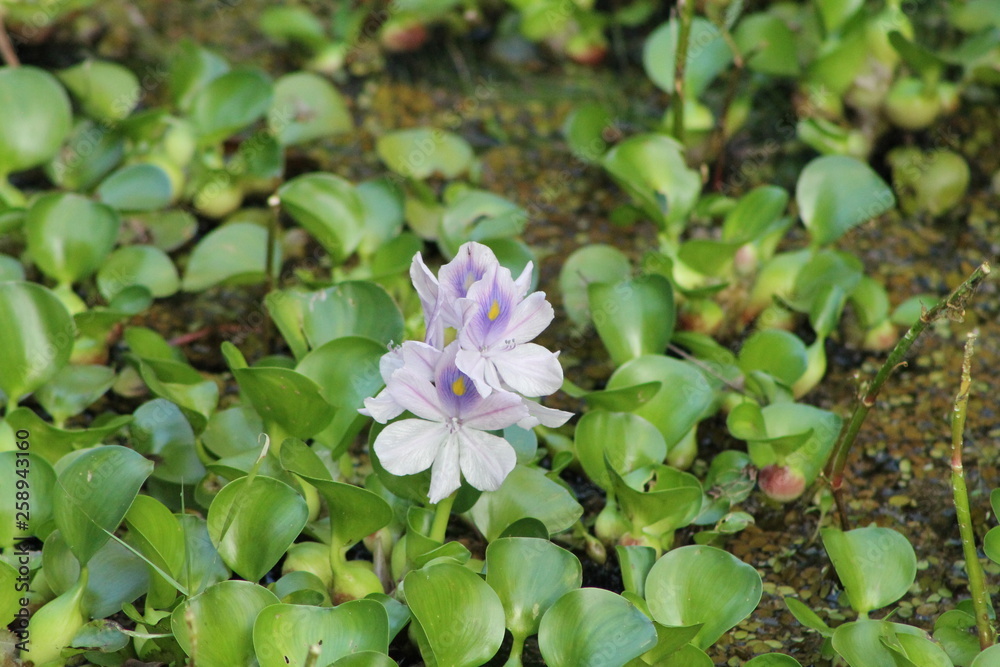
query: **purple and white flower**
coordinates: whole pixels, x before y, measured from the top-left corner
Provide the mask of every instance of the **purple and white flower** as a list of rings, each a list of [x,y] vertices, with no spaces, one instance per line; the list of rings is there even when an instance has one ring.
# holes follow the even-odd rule
[[[457,346],[454,342],[441,353],[432,378],[405,366],[392,373],[386,389],[393,401],[417,417],[390,423],[376,438],[374,449],[383,467],[394,475],[410,475],[432,468],[429,502],[438,503],[461,486],[461,474],[474,487],[487,491],[497,490],[516,463],[515,450],[505,439],[486,432],[506,428],[526,418],[529,414],[521,396],[505,391],[495,391],[486,397],[480,395],[471,379],[455,366]]]
[[[405,367],[429,379],[433,377],[435,367],[442,353],[441,349],[415,341],[406,341],[401,346],[393,347],[380,358],[380,374],[386,386],[376,397],[364,399],[364,407],[358,411],[363,415],[373,417],[377,422],[384,423],[402,414],[404,408],[395,401],[388,389],[392,377],[395,372]]]

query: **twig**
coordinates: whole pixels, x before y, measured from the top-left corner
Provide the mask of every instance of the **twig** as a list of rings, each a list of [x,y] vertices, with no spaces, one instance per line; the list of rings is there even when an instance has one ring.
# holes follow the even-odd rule
[[[968,335],[965,346],[959,390],[955,400],[952,424],[952,473],[951,477],[956,514],[961,536],[966,569],[981,649],[985,650],[995,642],[995,634],[990,622],[988,612],[988,597],[982,565],[979,560],[972,523],[971,514],[962,458],[964,440],[963,436],[971,383],[971,364],[974,353],[974,344],[979,332],[975,330]]]
[[[964,312],[966,303],[978,286],[992,272],[989,263],[985,261],[960,285],[946,298],[924,313],[897,343],[869,386],[859,397],[850,420],[842,430],[824,469],[824,475],[837,499],[837,505],[841,515],[841,524],[844,530],[849,530],[849,521],[843,510],[845,506],[839,496],[843,483],[844,470],[850,450],[868,413],[875,404],[877,396],[890,375],[901,362],[921,333],[933,322],[945,315],[952,319],[960,319]]]
[[[20,66],[20,62],[9,36],[6,28],[4,11],[2,5],[0,5],[0,56],[7,65],[11,67],[16,67]]]

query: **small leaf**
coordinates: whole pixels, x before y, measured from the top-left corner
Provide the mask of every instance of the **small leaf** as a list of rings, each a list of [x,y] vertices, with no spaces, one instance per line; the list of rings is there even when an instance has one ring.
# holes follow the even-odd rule
[[[295,437],[307,439],[319,433],[331,420],[332,412],[329,403],[323,399],[320,387],[312,380],[301,373],[290,369],[273,367],[255,367],[251,368],[234,369],[233,374],[240,387],[265,421],[273,421]]]
[[[706,19],[696,16],[691,24],[684,80],[686,94],[695,98],[700,96],[716,76],[732,63],[732,51],[718,28]],[[669,93],[674,93],[675,59],[677,48],[678,23],[675,19],[661,25],[647,38],[643,52],[643,62],[646,73],[658,87]]]
[[[866,527],[844,532],[834,528],[822,529],[822,540],[853,607],[861,615],[892,604],[904,596],[916,577],[916,558],[913,548],[905,537],[893,529],[882,527]]]
[[[603,283],[592,283],[588,285],[588,293],[591,318],[614,363],[620,365],[646,354],[659,354],[665,350],[673,332],[676,315],[674,305],[673,291],[669,280],[653,273],[642,277],[613,284]]]
[[[379,156],[389,169],[407,178],[423,180],[437,173],[445,179],[455,179],[469,169],[473,160],[473,151],[469,144],[458,135],[443,130],[430,128],[412,128],[385,133],[377,140],[376,147]]]
[[[787,77],[797,77],[801,70],[798,60],[796,35],[781,18],[769,12],[761,12],[745,16],[741,19],[733,36],[737,46],[745,56],[747,67],[753,71],[772,76]]]
[[[209,533],[225,563],[242,577],[250,581],[258,581],[275,565],[302,530],[308,518],[308,510],[305,500],[292,488],[279,480],[263,476],[258,476],[251,481],[245,477],[229,483],[216,495],[209,508],[207,519]]]
[[[153,211],[161,209],[169,205],[174,195],[172,183],[168,174],[159,166],[149,163],[141,163],[125,166],[108,176],[98,187],[95,193],[99,201],[120,211]]]
[[[120,221],[114,210],[105,205],[96,203],[79,195],[66,193],[50,193],[37,198],[28,210],[25,220],[25,231],[29,253],[44,273],[61,283],[68,284],[76,282],[94,273],[103,263],[115,245],[119,229]]]
[[[333,174],[315,172],[296,177],[282,185],[278,192],[282,205],[291,217],[310,233],[331,255],[336,264],[342,263],[358,246],[363,238],[365,212],[362,201],[351,183]]]
[[[98,271],[97,278],[98,289],[108,302],[129,287],[137,285],[147,288],[151,295],[157,298],[171,297],[180,288],[180,282],[176,267],[166,253],[152,246],[143,245],[121,247],[115,250]]]
[[[704,624],[692,642],[694,646],[704,649],[713,644],[727,631],[745,618],[756,608],[762,593],[762,580],[756,570],[723,550],[708,546],[686,546],[672,550],[659,559],[652,568],[646,582],[647,601],[654,621],[667,626],[687,626],[700,623]]]
[[[407,605],[426,637],[430,655],[424,655],[425,661],[433,660],[433,664],[461,667],[477,667],[492,658],[502,643],[504,631],[504,608],[497,594],[481,579],[469,569],[453,563],[440,563],[409,572],[403,582]]]
[[[456,255],[461,245],[469,241],[484,242],[490,240],[507,239],[522,233],[528,218],[527,212],[509,200],[489,192],[480,190],[469,190],[447,206],[442,217],[438,242],[443,254],[450,258]]]
[[[171,402],[160,398],[147,402],[135,410],[130,428],[133,448],[157,462],[152,477],[176,484],[195,485],[204,477],[205,468],[198,455],[193,429],[181,410]]]
[[[59,424],[64,423],[67,419],[80,413],[96,401],[110,389],[116,378],[114,370],[106,366],[92,365],[69,365],[63,367],[52,379],[36,391],[34,397],[45,410]]]
[[[191,253],[184,275],[183,289],[188,292],[201,291],[224,282],[231,284],[250,284],[264,282],[267,270],[267,228],[248,222],[232,222],[212,230],[200,240]],[[276,244],[271,253],[271,264],[276,269],[281,265],[281,247]]]
[[[214,78],[195,94],[191,102],[190,117],[200,144],[207,145],[217,144],[248,126],[264,115],[271,103],[273,92],[271,80],[262,72],[250,68],[231,71]]]
[[[279,602],[272,592],[253,583],[244,581],[224,581],[213,586],[181,603],[171,614],[171,629],[178,643],[187,655],[200,667],[251,667],[257,664],[252,642],[255,619],[262,610]]]
[[[648,421],[634,414],[597,410],[585,414],[578,423],[574,435],[574,446],[578,458],[588,477],[601,488],[608,490],[611,485],[604,459],[606,455],[613,467],[621,476],[643,466],[662,463],[667,453],[667,447],[660,432]]]
[[[302,665],[307,664],[310,647],[319,645],[320,653],[315,664],[328,665],[345,656],[363,651],[388,652],[388,618],[384,607],[374,600],[355,600],[341,604],[334,608],[325,608],[288,604],[271,605],[259,613],[253,625],[253,642],[261,667],[286,667],[290,665]]]
[[[498,538],[505,529],[516,521],[529,517],[540,520],[551,534],[561,532],[571,527],[582,515],[583,509],[566,488],[548,478],[542,470],[516,465],[498,491],[483,493],[469,512],[471,520],[490,542]]]
[[[96,60],[88,60],[59,72],[59,78],[79,102],[84,113],[97,121],[113,122],[120,121],[128,116],[140,100],[141,93],[140,82],[134,73],[125,67],[116,63]]]
[[[801,624],[820,633],[823,637],[831,637],[834,631],[811,609],[802,602],[796,598],[784,597],[783,599],[790,612]]]
[[[595,103],[587,103],[573,110],[567,117],[562,128],[562,132],[574,156],[583,161],[590,163],[597,162],[608,148],[609,130],[613,130],[615,121],[611,113],[602,105]]]
[[[41,165],[56,155],[64,139],[70,132],[72,119],[70,101],[64,89],[54,77],[43,70],[29,66],[0,68],[0,180],[13,173]]]
[[[814,244],[820,246],[831,244],[852,228],[880,215],[895,206],[895,199],[890,188],[869,166],[852,157],[836,155],[816,158],[806,165],[799,177],[796,188],[796,199],[803,222],[810,233]],[[850,197],[843,196],[847,192],[851,193]]]
[[[57,488],[54,494],[54,520],[70,548],[81,564],[85,565],[118,527],[144,482],[152,470],[153,464],[134,451],[115,445],[109,445],[81,452],[70,461],[64,458],[65,466],[59,471]]]
[[[787,386],[791,386],[805,371],[808,363],[805,344],[794,334],[781,330],[763,330],[752,334],[744,343],[739,352],[738,362],[741,369],[746,375],[759,370],[765,372]]]
[[[578,326],[585,326],[590,320],[590,309],[588,293],[588,285],[592,283],[603,283],[616,284],[628,278],[632,268],[627,257],[619,250],[613,246],[601,244],[590,244],[582,247],[572,253],[564,262],[560,271],[559,281],[564,307],[571,321]]]
[[[745,667],[801,667],[800,662],[788,655],[777,653],[770,653],[757,656],[745,663]]]
[[[542,619],[539,634],[539,649],[549,667],[577,667],[584,665],[595,667],[622,667],[656,645],[656,631],[651,621],[635,606],[623,598],[608,590],[593,588],[583,588],[566,593],[552,606]]]
[[[294,72],[280,77],[274,85],[274,98],[268,113],[268,125],[283,146],[301,144],[324,137],[349,131],[353,124],[347,107],[341,95],[326,79],[309,72]]]
[[[581,397],[590,408],[606,410],[616,412],[628,412],[633,411],[651,400],[660,390],[662,383],[654,381],[628,387],[623,387],[619,389],[594,391],[582,395]]]

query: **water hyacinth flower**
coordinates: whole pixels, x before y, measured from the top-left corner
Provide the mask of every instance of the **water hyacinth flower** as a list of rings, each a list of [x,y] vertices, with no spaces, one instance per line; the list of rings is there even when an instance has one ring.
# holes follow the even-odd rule
[[[391,423],[377,436],[373,447],[383,466],[391,474],[406,475],[432,469],[429,500],[436,504],[460,488],[462,474],[473,487],[487,491],[496,490],[516,463],[516,456],[509,442],[491,433],[515,424],[526,430],[540,424],[553,428],[564,424],[573,413],[548,408],[527,397],[546,396],[561,387],[563,377],[557,354],[531,342],[552,321],[554,313],[543,292],[528,294],[533,268],[530,262],[516,280],[487,246],[472,242],[462,245],[455,258],[434,275],[416,253],[409,273],[422,305],[426,326],[425,342],[408,341],[384,354],[379,367],[386,388],[375,397],[366,399],[361,413],[386,424],[408,410],[414,417]],[[449,328],[455,333],[451,344],[444,345]]]
[[[480,395],[471,379],[455,366],[457,343],[452,343],[440,353],[432,379],[418,371],[404,366],[393,373],[386,389],[394,402],[417,417],[393,422],[380,432],[373,446],[383,467],[394,475],[410,475],[432,468],[432,476],[429,495],[430,503],[438,503],[461,487],[461,475],[474,487],[488,491],[496,490],[516,464],[515,450],[505,439],[487,432],[506,428],[526,418],[528,414],[522,397],[510,392],[496,391],[485,397]]]

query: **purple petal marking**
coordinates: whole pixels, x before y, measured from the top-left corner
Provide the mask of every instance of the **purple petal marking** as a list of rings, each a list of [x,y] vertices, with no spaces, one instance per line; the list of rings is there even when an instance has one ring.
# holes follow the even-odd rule
[[[411,369],[403,368],[393,375],[387,387],[393,400],[405,409],[417,416],[428,420],[440,422],[444,421],[449,417],[441,403],[434,385],[426,378],[421,376]]]
[[[499,430],[515,424],[527,415],[527,409],[523,404],[522,397],[507,391],[498,390],[491,393],[489,397],[481,399],[466,413],[462,417],[462,423],[464,427],[486,431]]]

